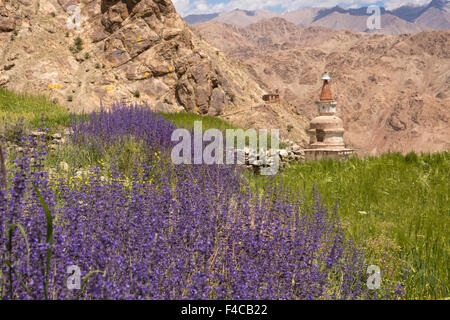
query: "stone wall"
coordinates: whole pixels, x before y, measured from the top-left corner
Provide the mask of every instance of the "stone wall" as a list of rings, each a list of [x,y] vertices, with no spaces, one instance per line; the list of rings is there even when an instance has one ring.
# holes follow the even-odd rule
[[[303,149],[298,145],[290,141],[284,142],[289,145],[284,149],[255,150],[248,147],[246,147],[242,150],[237,150],[244,153],[245,159],[245,166],[250,169],[252,169],[257,173],[259,173],[261,168],[273,165],[274,157],[278,157],[279,163],[280,168],[288,167],[290,163],[300,162],[305,160],[305,153]]]

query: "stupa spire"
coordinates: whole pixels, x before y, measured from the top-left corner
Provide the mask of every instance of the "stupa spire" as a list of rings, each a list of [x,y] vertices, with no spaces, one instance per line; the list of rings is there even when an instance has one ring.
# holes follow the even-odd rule
[[[331,86],[329,82],[330,78],[331,79],[327,71],[322,76],[323,83],[322,90],[320,96],[320,101],[333,101],[333,98],[331,90]]]

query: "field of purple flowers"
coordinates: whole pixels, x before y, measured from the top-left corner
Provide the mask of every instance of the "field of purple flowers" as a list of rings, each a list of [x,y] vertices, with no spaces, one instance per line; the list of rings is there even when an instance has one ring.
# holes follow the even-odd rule
[[[275,184],[268,184],[261,195],[249,188],[239,169],[225,166],[189,165],[172,166],[168,158],[171,134],[176,126],[146,108],[118,106],[109,111],[104,111],[71,123],[74,133],[71,143],[100,152],[109,145],[119,144],[130,136],[142,141],[147,154],[143,161],[137,161],[131,175],[126,177],[117,169],[105,178],[100,167],[90,167],[88,176],[75,179],[66,174],[52,179],[44,165],[47,156],[45,141],[22,136],[22,149],[16,154],[14,165],[8,167],[8,182],[0,191],[0,299],[346,299],[395,298],[384,291],[370,291],[366,286],[367,278],[364,254],[352,241],[346,238],[336,210],[329,210],[322,205],[320,194],[315,189],[313,202],[307,202],[298,194]],[[73,265],[80,267],[82,280],[81,289],[68,290],[68,268]]]

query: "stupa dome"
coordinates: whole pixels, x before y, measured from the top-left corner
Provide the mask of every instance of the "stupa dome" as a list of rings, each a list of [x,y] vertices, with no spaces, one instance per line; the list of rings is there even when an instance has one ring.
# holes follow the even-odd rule
[[[343,121],[339,118],[335,116],[319,116],[310,121],[310,127],[313,128],[320,128],[324,127],[331,128],[343,128]]]

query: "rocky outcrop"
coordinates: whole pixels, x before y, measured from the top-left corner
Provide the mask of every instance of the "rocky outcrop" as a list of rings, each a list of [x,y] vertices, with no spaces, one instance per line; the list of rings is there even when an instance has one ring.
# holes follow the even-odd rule
[[[6,8],[0,6],[0,32],[9,32],[13,31],[16,27],[16,21],[17,19],[15,15],[7,10],[6,9]]]
[[[0,6],[0,84],[14,90],[48,94],[73,111],[89,111],[99,107],[101,102],[106,105],[118,100],[147,102],[152,108],[168,111],[190,111],[202,114],[217,115],[232,112],[244,107],[250,108],[264,93],[260,85],[239,66],[204,41],[190,29],[177,13],[170,0],[49,0],[44,2],[36,0],[23,0],[17,1],[3,0],[4,6]],[[70,23],[77,20],[74,4],[78,6],[80,13],[80,29],[69,28]],[[13,62],[14,68],[8,68]]]

